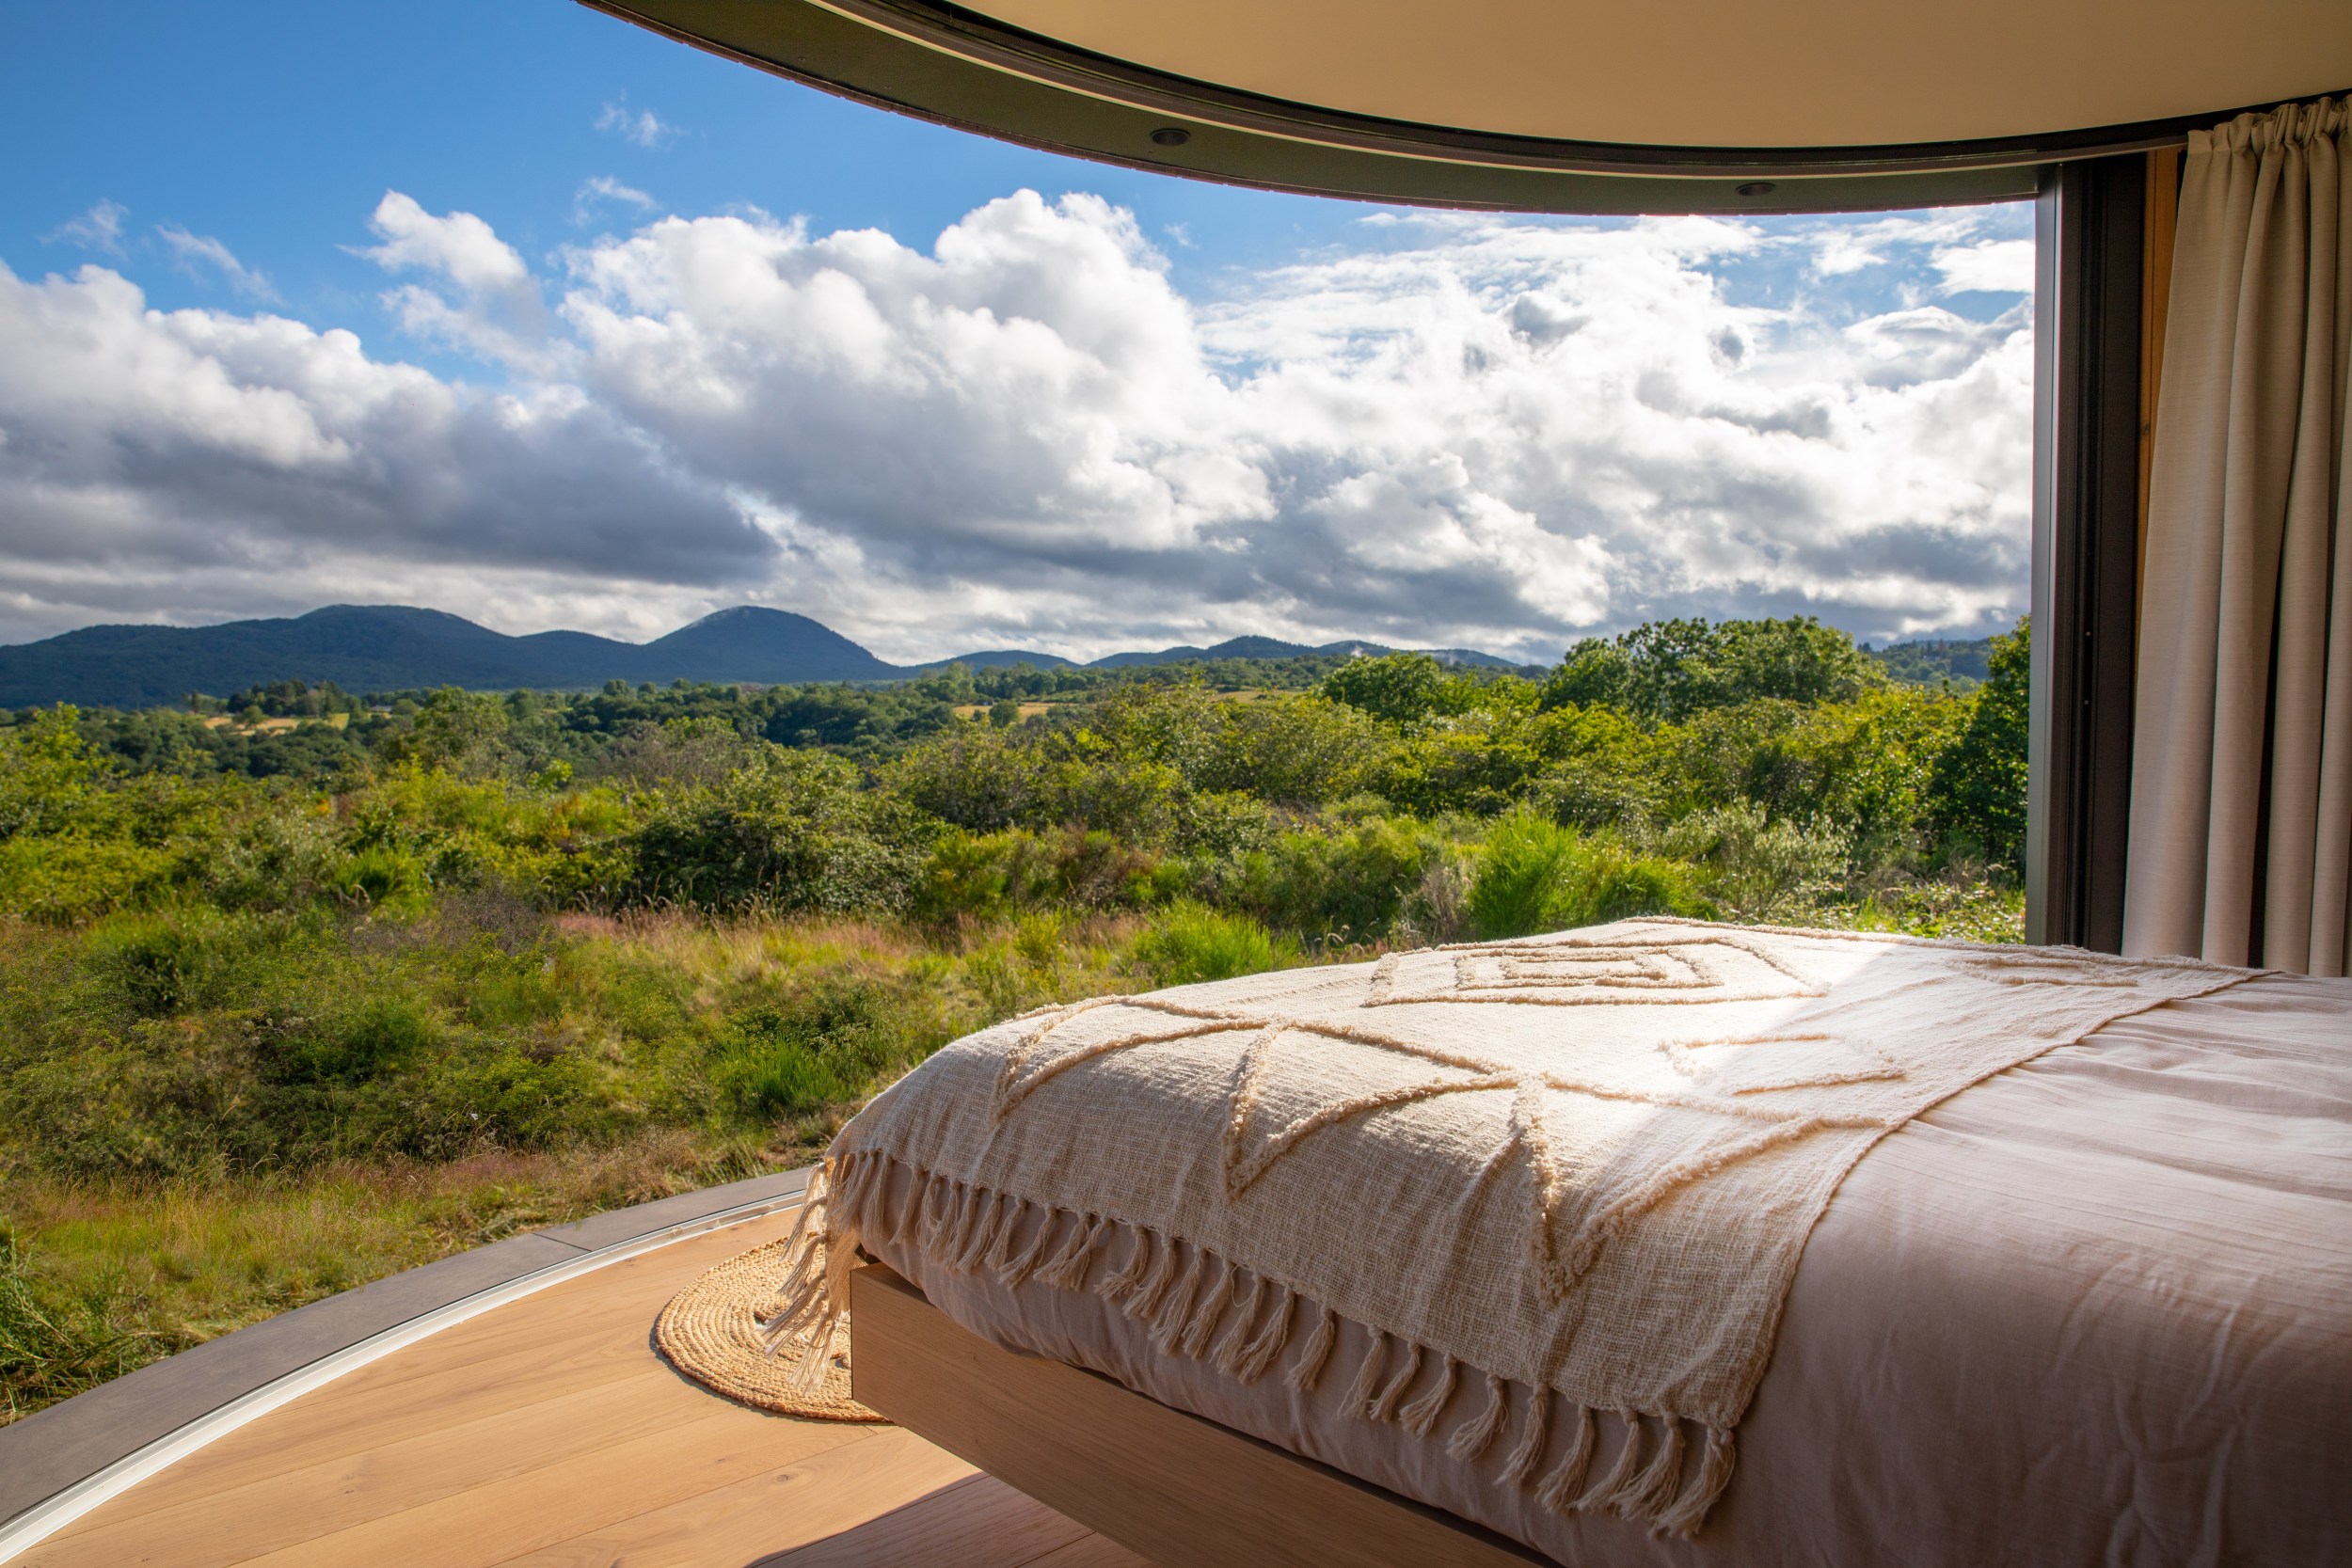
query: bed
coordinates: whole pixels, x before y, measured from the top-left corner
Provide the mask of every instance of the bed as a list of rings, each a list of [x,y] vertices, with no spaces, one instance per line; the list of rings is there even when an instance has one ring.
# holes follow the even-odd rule
[[[1652,920],[1050,1009],[958,1042],[878,1100],[835,1142],[804,1258],[779,1301],[779,1343],[828,1343],[861,1254],[896,1272],[930,1308],[997,1351],[1043,1359],[1399,1500],[1395,1517],[1462,1521],[1464,1551],[1532,1551],[1564,1563],[2343,1562],[2352,1551],[2352,984],[2197,964]],[[1032,1481],[1057,1506],[1088,1492],[1079,1473]],[[1164,1532],[1133,1543],[1172,1562],[1186,1556]]]

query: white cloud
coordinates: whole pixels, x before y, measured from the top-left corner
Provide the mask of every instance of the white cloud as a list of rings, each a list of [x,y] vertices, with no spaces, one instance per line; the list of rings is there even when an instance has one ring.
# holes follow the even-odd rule
[[[1240,277],[1205,304],[1181,294],[1130,214],[1093,197],[1018,194],[971,212],[923,251],[872,230],[818,234],[760,214],[661,219],[575,249],[545,285],[485,221],[386,196],[373,259],[420,278],[391,296],[407,329],[506,360],[511,390],[490,397],[362,354],[356,338],[272,318],[146,310],[135,287],[103,268],[32,285],[0,273],[0,511],[27,523],[0,557],[0,618],[31,627],[130,614],[189,619],[353,596],[421,600],[520,629],[559,624],[641,634],[728,602],[771,602],[816,615],[896,659],[1015,644],[1076,655],[1248,632],[1476,646],[1548,659],[1573,635],[1665,614],[1817,613],[1868,636],[1980,630],[2023,609],[2031,370],[2029,307],[1980,323],[1931,304],[1860,307],[1807,293],[1856,226],[1677,219],[1584,224],[1428,215],[1379,225],[1371,245]],[[2013,244],[2014,214],[1981,211],[1879,224],[1867,239],[1897,298],[1928,298],[1950,258]],[[1778,292],[1724,281],[1748,275],[1795,279]]]
[[[583,182],[575,195],[572,219],[576,225],[584,225],[594,220],[606,206],[633,207],[640,214],[651,211],[657,204],[650,195],[609,176],[597,176]]]
[[[41,238],[43,244],[71,243],[84,249],[119,257],[125,253],[122,245],[123,224],[129,209],[110,199],[101,199],[81,215],[67,221]]]
[[[72,277],[27,282],[0,266],[0,515],[9,518],[0,560],[0,602],[50,606],[33,621],[183,615],[310,598],[332,584],[370,582],[367,598],[398,597],[420,579],[458,585],[458,602],[479,609],[485,577],[582,584],[598,578],[710,588],[767,571],[775,547],[711,483],[668,466],[654,442],[572,390],[555,386],[498,397],[453,387],[420,369],[371,359],[349,331],[318,332],[283,317],[148,309],[140,290],[109,269],[87,265]]]
[[[491,226],[477,215],[458,211],[437,218],[407,195],[395,191],[387,193],[372,215],[370,226],[385,243],[358,252],[389,270],[415,269],[439,273],[468,292],[492,293],[530,286],[530,270],[517,251],[498,238]]]
[[[455,211],[437,217],[403,192],[388,191],[371,216],[370,226],[384,243],[355,250],[389,272],[420,272],[433,280],[426,284],[406,284],[387,293],[383,300],[407,331],[420,338],[491,359],[529,367],[538,367],[547,322],[544,298],[524,259],[477,214]]]
[[[664,120],[649,109],[629,109],[625,93],[620,100],[604,104],[595,123],[596,130],[613,132],[638,146],[651,150],[664,147],[684,134],[680,128]]]
[[[1933,258],[1933,264],[1943,276],[1947,293],[1973,291],[2031,293],[2035,285],[2036,246],[2032,239],[2002,239],[1940,249]]]
[[[275,301],[278,295],[264,275],[245,265],[220,239],[197,235],[177,225],[160,225],[157,233],[173,254],[175,265],[191,277],[203,277],[208,267],[238,293],[256,300]]]

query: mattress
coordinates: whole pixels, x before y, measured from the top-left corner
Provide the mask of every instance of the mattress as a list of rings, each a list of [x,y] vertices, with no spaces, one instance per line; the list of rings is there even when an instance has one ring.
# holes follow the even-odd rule
[[[1065,1362],[1508,1535],[1566,1564],[2340,1563],[2352,1560],[2352,1490],[2343,1480],[2352,1443],[2352,982],[2271,975],[2126,1018],[1964,1090],[1884,1137],[1846,1177],[1807,1240],[1765,1375],[1740,1429],[1740,1465],[1696,1537],[1683,1540],[1594,1512],[1562,1513],[1393,1424],[1359,1418],[1337,1377],[1302,1391],[1279,1377],[1242,1383],[1204,1360],[1158,1351],[1149,1330],[1093,1293],[942,1267],[888,1235],[865,1243],[957,1321],[1005,1349]],[[1350,1366],[1371,1353],[1362,1329],[1343,1321],[1333,1362]],[[1466,1383],[1438,1415],[1443,1425],[1469,1418],[1478,1396]]]

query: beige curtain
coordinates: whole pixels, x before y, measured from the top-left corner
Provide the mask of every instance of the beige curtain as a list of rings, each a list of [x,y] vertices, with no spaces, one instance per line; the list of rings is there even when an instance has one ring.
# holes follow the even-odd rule
[[[2181,954],[2334,975],[2347,973],[2347,879],[2352,877],[2352,491],[2346,490],[2347,366],[2352,359],[2352,156],[2345,103],[2327,101],[2239,119],[2188,141],[2151,475],[2140,624],[2124,947],[2130,955]]]

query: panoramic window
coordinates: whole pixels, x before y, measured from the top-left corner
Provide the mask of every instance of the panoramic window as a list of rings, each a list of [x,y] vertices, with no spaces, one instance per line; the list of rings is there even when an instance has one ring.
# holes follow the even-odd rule
[[[14,18],[0,63],[0,1561],[1068,1568],[1793,1563],[1904,1568],[2352,1560],[2352,532],[2344,524],[2352,8],[2246,0],[2227,40],[2096,0],[2038,0],[2022,26],[1817,0],[1642,8],[918,0],[266,0],[233,8],[103,0]]]
[[[2034,222],[2017,203],[1828,216],[1557,218],[1377,206],[1218,186],[1035,152],[823,97],[567,5],[175,8],[126,5],[17,19],[0,117],[24,157],[0,193],[0,1148],[8,1178],[5,1373],[11,1418],[215,1333],[442,1253],[659,1194],[806,1164],[866,1097],[950,1038],[1043,1004],[1651,915],[2013,941],[2021,934]]]

